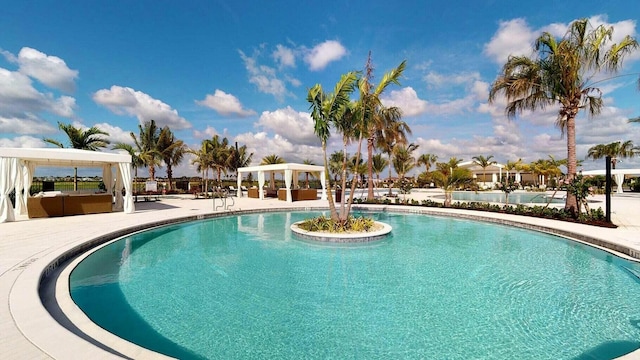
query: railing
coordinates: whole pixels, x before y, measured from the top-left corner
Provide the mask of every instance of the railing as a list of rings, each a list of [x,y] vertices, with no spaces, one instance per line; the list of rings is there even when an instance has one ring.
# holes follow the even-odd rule
[[[226,211],[231,209],[235,204],[234,198],[229,195],[229,191],[226,189],[222,189],[215,192],[212,197],[213,199],[213,209],[215,212],[219,208]],[[220,199],[220,205],[216,205],[216,199]],[[227,202],[229,199],[230,203]]]

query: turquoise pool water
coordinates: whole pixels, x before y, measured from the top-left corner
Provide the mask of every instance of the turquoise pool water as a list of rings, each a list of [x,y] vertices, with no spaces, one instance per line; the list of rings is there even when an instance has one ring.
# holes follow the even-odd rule
[[[477,222],[409,214],[380,213],[373,216],[394,226],[389,239],[363,246],[324,246],[295,240],[287,229],[290,223],[309,217],[311,213],[294,212],[242,215],[169,226],[128,236],[99,250],[80,263],[70,276],[72,298],[94,322],[117,335],[146,347],[182,359],[308,358],[363,359],[415,358],[438,359],[609,359],[640,348],[640,299],[639,265],[595,249],[545,234]]]
[[[562,193],[558,193],[554,198],[552,194],[538,193],[515,192],[509,194],[508,200],[509,204],[527,204],[531,203],[538,204],[544,204],[548,202],[551,197],[551,203],[564,203],[565,201]],[[505,193],[487,192],[482,192],[462,191],[460,192],[453,192],[452,197],[453,201],[468,201],[483,202],[506,203]]]

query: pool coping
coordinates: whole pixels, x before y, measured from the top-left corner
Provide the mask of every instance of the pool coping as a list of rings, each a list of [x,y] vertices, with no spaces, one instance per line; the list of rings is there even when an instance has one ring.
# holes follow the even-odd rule
[[[95,249],[128,234],[165,225],[224,216],[271,212],[296,211],[328,211],[328,206],[311,206],[298,208],[282,207],[221,212],[175,217],[158,221],[152,221],[122,228],[90,239],[84,239],[67,245],[36,260],[21,273],[16,284],[19,288],[11,292],[12,313],[18,326],[25,337],[45,353],[54,358],[88,357],[95,358],[158,358],[161,354],[140,347],[110,333],[90,321],[71,299],[68,287],[68,278],[64,269],[72,269],[71,264],[90,249]],[[568,230],[553,220],[537,219],[540,224],[532,224],[532,218],[514,215],[481,213],[467,210],[446,209],[391,205],[354,205],[352,210],[375,211],[384,211],[394,213],[408,213],[480,221],[516,227],[555,235],[600,249],[627,260],[639,262],[640,252],[629,247],[579,232]],[[45,306],[48,302],[39,292],[49,286],[63,314],[52,314]],[[640,355],[640,349],[620,358],[635,357]],[[37,330],[45,327],[49,330],[45,333]],[[62,324],[69,321],[74,328]],[[62,331],[49,331],[54,328]],[[55,286],[50,287],[52,279]],[[87,339],[93,339],[93,343]]]

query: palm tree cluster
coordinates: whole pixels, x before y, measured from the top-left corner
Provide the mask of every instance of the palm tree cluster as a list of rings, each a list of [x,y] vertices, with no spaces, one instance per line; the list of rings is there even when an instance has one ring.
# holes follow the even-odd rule
[[[314,133],[319,137],[323,151],[323,159],[327,183],[331,186],[329,175],[330,163],[326,150],[331,128],[335,129],[342,137],[342,158],[340,164],[342,189],[346,188],[349,159],[346,149],[351,142],[358,144],[351,169],[356,180],[364,169],[360,166],[362,143],[366,138],[368,155],[367,162],[369,197],[373,199],[373,150],[376,145],[391,154],[395,145],[406,141],[406,134],[410,132],[408,125],[401,121],[401,110],[395,107],[385,107],[381,101],[381,95],[390,84],[399,84],[399,79],[407,65],[404,61],[397,67],[385,74],[379,84],[372,84],[373,70],[370,53],[365,68],[364,77],[355,71],[342,75],[331,93],[326,93],[320,84],[316,84],[308,91],[307,100],[310,104],[311,116],[314,121]],[[357,181],[352,181],[350,199],[345,202],[343,191],[340,212],[336,208],[333,199],[329,196],[329,204],[332,220],[345,225],[349,215]],[[358,100],[352,100],[351,95],[358,88],[359,94]]]
[[[620,160],[618,159],[632,157],[640,153],[640,147],[635,147],[631,140],[626,141],[618,141],[607,144],[598,144],[588,149],[587,158],[591,158],[595,160],[607,157],[607,156],[611,157],[611,164],[613,169],[617,168],[616,165]]]
[[[210,139],[203,140],[199,149],[187,149],[186,151],[194,155],[192,164],[196,165],[197,171],[202,173],[203,185],[203,189],[208,189],[208,178],[209,170],[215,171],[217,186],[221,186],[221,175],[229,172],[233,172],[238,176],[237,169],[248,166],[251,162],[254,154],[249,152],[246,145],[238,147],[237,144],[231,145],[226,137],[221,138],[216,134]]]

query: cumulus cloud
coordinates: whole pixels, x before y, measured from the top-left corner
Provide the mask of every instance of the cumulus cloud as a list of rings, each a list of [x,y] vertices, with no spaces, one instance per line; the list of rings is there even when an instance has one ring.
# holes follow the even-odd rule
[[[428,87],[433,88],[437,88],[445,86],[460,85],[472,83],[481,79],[480,73],[476,72],[466,72],[450,74],[444,74],[433,71],[429,71],[423,78],[427,84]]]
[[[304,60],[309,66],[309,70],[316,71],[324,69],[329,63],[340,59],[348,53],[346,49],[340,42],[333,40],[328,40],[319,44],[307,51]]]
[[[436,104],[419,98],[415,90],[411,87],[406,87],[400,90],[394,90],[390,92],[388,96],[383,96],[382,101],[385,106],[395,106],[400,108],[403,112],[403,116],[410,117],[425,114],[442,115],[460,114],[474,110],[473,106],[476,102],[476,98],[475,94],[469,94],[465,97],[451,100],[447,100]]]
[[[0,138],[0,147],[26,148],[40,148],[47,147],[47,145],[41,138],[37,138],[30,136],[19,136],[11,139],[7,138]]]
[[[279,109],[272,112],[268,111],[264,111],[261,115],[256,125],[273,132],[297,144],[317,145],[319,142],[313,131],[314,131],[313,121],[309,114],[305,112],[298,112],[289,107],[283,109]]]
[[[263,65],[259,65],[256,58],[257,54],[252,57],[247,56],[244,52],[239,51],[241,57],[244,62],[247,71],[249,75],[249,82],[257,86],[257,87],[260,92],[272,95],[281,102],[287,93],[286,87],[283,81],[277,77],[275,69],[271,67]]]
[[[286,47],[282,45],[278,44],[275,50],[272,55],[274,59],[279,65],[281,67],[295,67],[295,54],[293,49]]]
[[[7,118],[0,116],[0,133],[9,133],[25,135],[28,134],[47,134],[56,132],[57,128],[46,122],[28,113],[26,116],[21,118],[13,117]]]
[[[180,116],[177,111],[162,101],[153,98],[145,93],[133,89],[128,87],[123,87],[114,85],[109,89],[102,89],[93,94],[93,100],[98,104],[104,106],[116,114],[135,116],[141,124],[152,119],[156,121],[156,124],[160,127],[167,125],[173,130],[177,130],[190,128],[191,124],[184,118]]]
[[[311,160],[317,164],[322,164],[322,151],[320,146],[315,146],[300,144],[294,144],[282,136],[277,134],[271,136],[266,132],[258,132],[256,133],[249,132],[240,134],[234,138],[234,141],[247,145],[248,151],[254,153],[253,161],[253,165],[259,164],[263,156],[271,154],[275,154],[281,157],[288,162],[301,162],[307,159]]]
[[[94,126],[110,135],[108,137],[112,145],[113,144],[118,143],[126,143],[132,145],[134,145],[133,139],[131,138],[130,133],[131,131],[124,130],[118,126],[114,126],[108,123],[96,123]],[[88,127],[85,125],[77,124],[73,125],[86,130]]]
[[[75,89],[75,81],[78,76],[78,71],[69,68],[63,59],[55,56],[51,56],[34,49],[24,46],[18,54],[17,61],[20,66],[19,71],[27,75],[36,79],[48,87],[55,88],[67,92],[73,92]]]
[[[204,100],[195,102],[198,104],[210,108],[225,116],[234,115],[245,117],[255,115],[255,111],[244,109],[238,98],[221,90],[216,89],[213,95],[207,94]]]
[[[53,94],[40,92],[33,87],[31,79],[27,76],[19,72],[13,72],[0,67],[0,117],[30,120],[34,119],[40,113],[52,113],[56,115],[69,118],[74,116],[74,111],[76,107],[75,98],[67,96],[54,97]]]
[[[208,125],[204,131],[194,130],[193,134],[196,139],[209,139],[213,137],[215,135],[221,135],[216,129]]]

